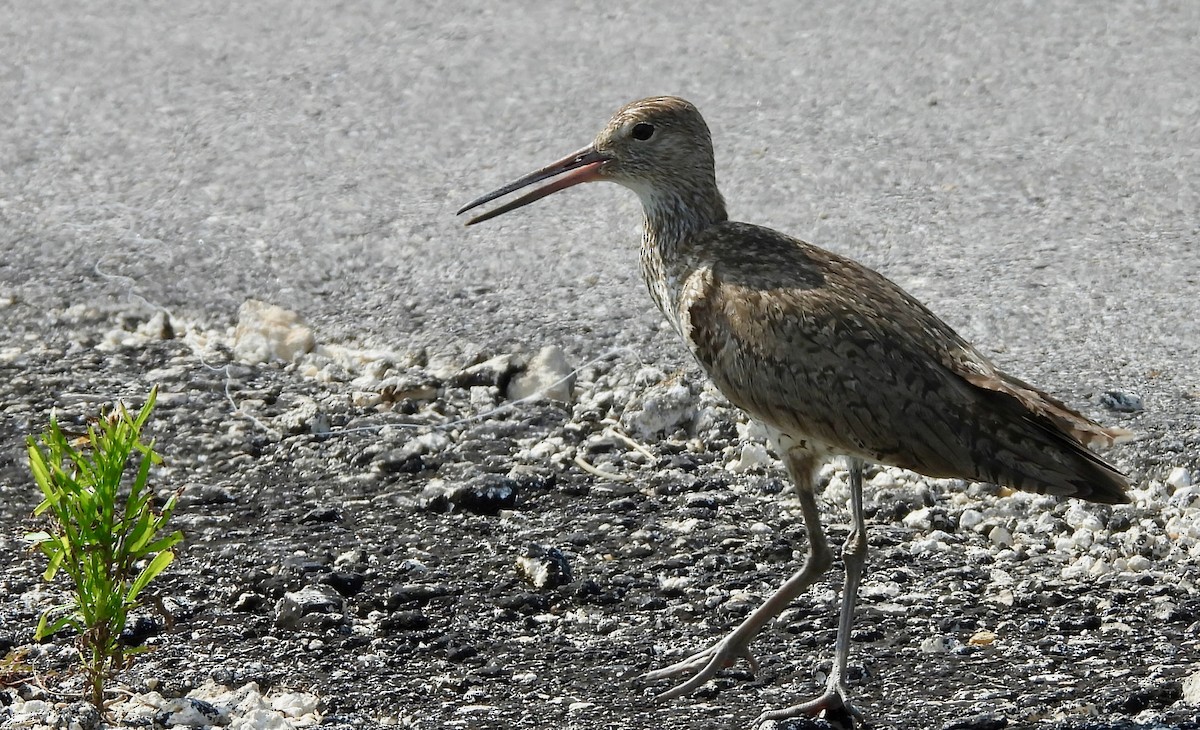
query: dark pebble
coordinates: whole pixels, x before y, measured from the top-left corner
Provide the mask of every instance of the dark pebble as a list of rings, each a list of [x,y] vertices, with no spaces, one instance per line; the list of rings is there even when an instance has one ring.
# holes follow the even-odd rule
[[[460,645],[448,649],[446,653],[446,659],[451,662],[460,663],[478,655],[478,651],[474,646],[468,645]]]
[[[334,588],[341,595],[347,597],[357,595],[362,589],[365,582],[365,576],[359,573],[342,571],[336,571],[324,576],[322,582]]]
[[[380,620],[380,628],[386,631],[398,631],[419,630],[428,628],[430,624],[430,618],[418,610],[406,610],[394,612]]]
[[[474,514],[495,515],[504,509],[510,509],[515,506],[518,494],[517,483],[508,477],[491,474],[475,478],[464,484],[447,487],[428,487],[421,493],[421,505],[423,509],[435,512],[447,512],[458,508]]]
[[[405,584],[391,587],[388,592],[385,605],[389,610],[397,608],[406,604],[414,603],[424,605],[434,598],[451,594],[451,588],[444,584]]]
[[[311,510],[303,515],[300,520],[302,524],[325,523],[333,523],[341,521],[341,516],[337,509],[333,507],[319,507]]]
[[[525,614],[542,613],[548,608],[548,600],[543,596],[536,593],[527,592],[514,595],[502,596],[495,603],[502,608],[519,611]]]
[[[1094,614],[1087,614],[1082,616],[1066,618],[1059,622],[1058,629],[1062,632],[1079,632],[1085,630],[1095,630],[1100,628],[1102,624],[1101,618]]]
[[[145,615],[138,614],[129,618],[124,629],[121,634],[121,641],[128,646],[139,646],[150,636],[158,633],[162,627],[162,620]]]

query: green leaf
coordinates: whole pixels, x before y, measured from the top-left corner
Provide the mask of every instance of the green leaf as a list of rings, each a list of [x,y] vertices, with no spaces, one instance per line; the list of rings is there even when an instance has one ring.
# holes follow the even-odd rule
[[[74,628],[78,628],[78,624],[75,616],[69,613],[58,618],[52,622],[48,621],[51,611],[45,611],[40,618],[34,636],[35,640],[40,641],[45,638],[52,635],[69,626]]]
[[[147,584],[151,580],[165,569],[174,559],[174,553],[170,551],[163,551],[158,554],[137,576],[126,595],[125,599],[126,605],[132,605],[135,601],[137,596]]]
[[[145,547],[145,551],[147,554],[161,551],[171,547],[183,540],[184,536],[180,530],[175,532],[150,544]]]
[[[43,579],[48,582],[52,581],[64,558],[67,554],[67,550],[59,550],[49,555],[51,559],[49,564],[43,574]]]
[[[133,425],[136,430],[140,431],[145,422],[147,421],[156,403],[158,390],[158,386],[156,385],[151,388],[147,401],[143,406],[136,420]]]

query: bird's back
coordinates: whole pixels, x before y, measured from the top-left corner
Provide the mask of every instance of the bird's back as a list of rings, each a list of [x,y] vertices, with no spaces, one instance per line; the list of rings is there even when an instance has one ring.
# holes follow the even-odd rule
[[[885,277],[851,260],[762,227],[725,221],[681,242],[666,265],[681,284],[673,303],[680,332],[697,359],[730,401],[796,441],[812,440],[814,447],[907,468],[926,475],[987,481],[1021,489],[1112,503],[1126,501],[1127,478],[1085,446],[1111,444],[1129,437],[1127,432],[1098,425],[1047,394],[1000,371],[935,315]]]

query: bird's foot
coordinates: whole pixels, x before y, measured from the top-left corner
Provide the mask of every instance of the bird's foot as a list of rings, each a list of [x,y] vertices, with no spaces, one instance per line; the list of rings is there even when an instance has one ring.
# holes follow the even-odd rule
[[[764,711],[755,722],[756,727],[768,721],[777,721],[800,717],[816,717],[823,713],[826,721],[834,727],[846,730],[855,730],[856,720],[863,721],[863,714],[845,699],[843,691],[839,689],[827,689],[824,694],[813,700],[781,709]]]
[[[714,676],[717,672],[734,664],[740,659],[745,659],[755,674],[759,668],[758,662],[749,650],[748,640],[741,639],[735,631],[712,646],[664,668],[645,673],[642,678],[645,682],[692,675],[690,679],[656,696],[655,700],[664,701],[684,696],[693,692]]]

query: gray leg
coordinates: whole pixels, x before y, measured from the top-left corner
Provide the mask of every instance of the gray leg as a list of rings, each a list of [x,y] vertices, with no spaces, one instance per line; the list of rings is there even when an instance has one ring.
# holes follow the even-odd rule
[[[798,495],[809,543],[808,556],[803,566],[732,632],[716,644],[667,667],[647,673],[642,679],[650,681],[693,674],[689,680],[657,696],[657,700],[668,700],[689,694],[700,687],[720,670],[744,657],[757,672],[757,662],[750,651],[749,644],[761,629],[784,610],[793,600],[821,577],[832,565],[832,554],[822,529],[814,492],[816,469],[819,462],[810,452],[795,448],[786,451],[784,459]]]
[[[764,712],[758,719],[758,723],[801,716],[813,716],[825,711],[828,720],[838,719],[842,724],[852,728],[855,717],[861,719],[863,714],[847,701],[846,672],[850,648],[850,638],[858,589],[863,572],[868,548],[865,530],[862,489],[863,463],[858,459],[850,459],[850,501],[852,524],[843,549],[846,577],[839,617],[839,624],[835,650],[834,664],[824,693],[815,700],[778,710]]]

